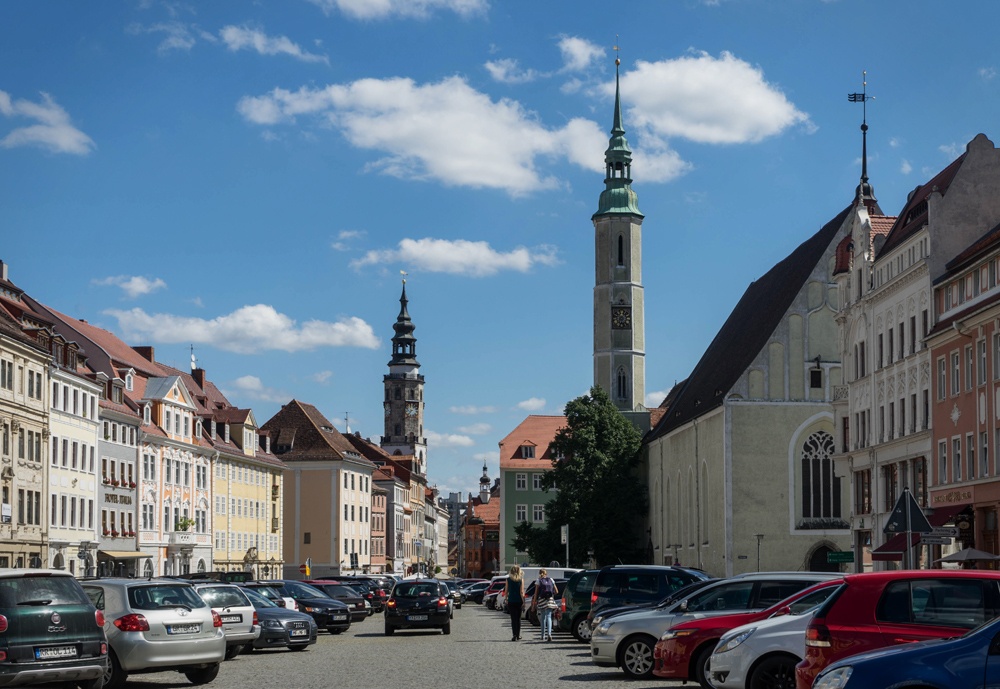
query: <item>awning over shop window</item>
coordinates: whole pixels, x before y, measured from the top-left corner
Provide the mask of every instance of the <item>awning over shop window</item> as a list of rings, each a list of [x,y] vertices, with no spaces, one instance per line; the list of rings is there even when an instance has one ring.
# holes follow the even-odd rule
[[[881,546],[872,551],[872,560],[877,561],[902,561],[906,542],[906,534],[902,533],[894,536]],[[927,517],[928,521],[933,528],[943,526],[961,512],[970,506],[964,503],[963,505],[953,505],[935,509],[933,514]],[[919,544],[921,534],[911,533],[910,538],[911,546]]]
[[[140,552],[134,551],[107,551],[99,550],[98,553],[99,559],[116,560],[150,558],[154,556]]]

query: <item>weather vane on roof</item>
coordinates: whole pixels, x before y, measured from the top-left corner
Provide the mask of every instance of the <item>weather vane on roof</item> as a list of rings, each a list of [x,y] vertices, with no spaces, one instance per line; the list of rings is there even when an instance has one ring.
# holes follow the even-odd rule
[[[405,285],[406,281],[406,276],[408,276],[408,273],[402,270],[400,270],[401,275],[403,275],[402,283]]]
[[[848,98],[849,102],[861,102],[863,105],[863,122],[860,128],[862,132],[863,136],[862,167],[861,183],[858,188],[858,194],[863,198],[869,198],[874,199],[873,195],[873,191],[868,183],[867,168],[867,155],[866,136],[868,128],[866,121],[866,106],[867,100],[873,100],[875,96],[867,96],[866,89],[866,71],[863,71],[863,89],[862,93],[854,93],[848,94]]]
[[[866,71],[863,71],[863,93],[854,93],[848,94],[849,102],[862,102],[863,106],[863,130],[866,129],[866,104],[867,100],[872,100],[876,98],[873,96],[867,96],[866,91]]]
[[[619,41],[619,35],[616,34],[616,45],[613,46],[613,48],[616,52],[616,66],[620,65],[620,59],[619,46],[617,45]]]

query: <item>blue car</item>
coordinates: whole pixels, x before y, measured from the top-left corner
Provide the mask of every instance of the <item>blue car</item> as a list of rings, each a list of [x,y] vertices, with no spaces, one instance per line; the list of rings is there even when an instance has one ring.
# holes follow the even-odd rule
[[[910,687],[924,689],[994,689],[1000,686],[1000,617],[986,623],[960,637],[900,645],[844,658],[832,664],[817,676],[811,689],[900,689]]]

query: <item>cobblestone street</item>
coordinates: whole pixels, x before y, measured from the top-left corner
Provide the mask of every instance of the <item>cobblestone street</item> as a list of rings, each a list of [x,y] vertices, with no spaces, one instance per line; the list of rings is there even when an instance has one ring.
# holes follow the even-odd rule
[[[589,661],[589,646],[578,643],[568,634],[555,634],[553,643],[539,643],[537,627],[527,625],[522,628],[523,642],[510,642],[509,617],[476,605],[467,605],[455,613],[450,637],[435,631],[397,631],[393,637],[385,637],[380,614],[352,626],[350,631],[338,637],[321,632],[318,643],[304,652],[272,651],[256,652],[224,663],[216,681],[209,685],[215,689],[241,689],[272,684],[290,689],[327,688],[334,686],[371,689],[397,689],[404,684],[446,688],[477,687],[487,683],[500,689],[551,687],[565,681],[568,687],[583,681],[594,687],[641,689],[681,686],[666,681],[632,682],[620,670],[599,668]],[[191,686],[182,675],[172,673],[136,676],[127,686],[136,688],[185,687]]]

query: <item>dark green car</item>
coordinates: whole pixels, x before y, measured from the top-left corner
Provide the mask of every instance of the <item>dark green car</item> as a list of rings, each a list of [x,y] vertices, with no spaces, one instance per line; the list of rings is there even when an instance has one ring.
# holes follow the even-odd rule
[[[74,683],[84,689],[98,689],[102,687],[107,661],[107,642],[103,629],[104,617],[91,603],[78,581],[68,572],[56,570],[30,570],[0,569],[0,687],[56,682]]]
[[[590,641],[591,631],[587,622],[591,604],[591,593],[598,574],[600,570],[585,570],[573,574],[566,585],[563,595],[565,606],[559,617],[559,628],[565,631],[569,631],[578,641],[586,643]]]

